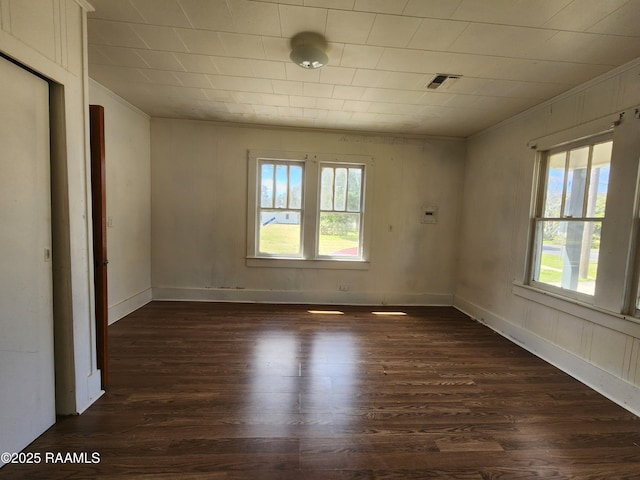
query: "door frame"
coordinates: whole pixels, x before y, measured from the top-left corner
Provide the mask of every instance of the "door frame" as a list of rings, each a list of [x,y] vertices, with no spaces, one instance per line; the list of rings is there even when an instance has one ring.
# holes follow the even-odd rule
[[[89,105],[90,125],[91,180],[92,194],[93,246],[94,276],[97,368],[100,369],[102,388],[106,389],[109,379],[108,356],[108,276],[106,198],[105,141],[104,114],[104,107],[100,105]]]

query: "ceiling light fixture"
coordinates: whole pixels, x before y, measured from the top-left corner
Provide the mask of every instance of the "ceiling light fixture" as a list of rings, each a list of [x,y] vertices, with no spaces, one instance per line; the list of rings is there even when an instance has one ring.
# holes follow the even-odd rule
[[[316,69],[325,66],[328,62],[328,56],[325,51],[327,47],[327,43],[322,35],[312,32],[303,32],[294,36],[290,41],[291,51],[290,56],[291,60],[301,67],[307,69]]]

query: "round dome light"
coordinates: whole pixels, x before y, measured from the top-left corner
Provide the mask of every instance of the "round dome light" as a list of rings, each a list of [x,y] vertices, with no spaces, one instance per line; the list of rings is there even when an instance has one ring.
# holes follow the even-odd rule
[[[290,55],[291,60],[293,61],[301,67],[307,69],[316,69],[325,66],[328,62],[328,55],[322,50],[314,46],[304,45],[300,45],[294,47]]]

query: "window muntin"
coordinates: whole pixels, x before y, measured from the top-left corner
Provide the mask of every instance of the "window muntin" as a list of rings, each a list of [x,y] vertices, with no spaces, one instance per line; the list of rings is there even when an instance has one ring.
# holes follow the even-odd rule
[[[317,241],[317,254],[321,257],[327,256],[332,257],[361,258],[362,254],[362,235],[363,189],[364,167],[360,165],[336,165],[322,164],[320,178],[320,206]]]
[[[260,255],[271,256],[285,256],[298,257],[302,256],[302,237],[304,164],[300,162],[261,160],[259,164],[259,196],[257,250]]]
[[[608,140],[572,146],[547,152],[542,161],[542,201],[539,205],[534,219],[535,235],[532,271],[532,282],[569,292],[594,296],[597,278],[600,238],[606,205],[611,160],[612,140]]]
[[[370,224],[370,212],[365,212],[365,204],[372,204],[371,190],[364,187],[367,182],[373,182],[374,159],[367,156],[248,150],[249,185],[247,219],[247,265],[261,267],[367,269],[368,265],[370,237],[371,233],[366,226]],[[330,222],[326,215],[335,215],[349,217],[334,219],[334,224],[347,225],[350,229],[346,235],[320,234],[320,227]],[[323,190],[325,206],[321,209],[322,167],[329,167],[330,171],[325,170],[326,183],[331,188]]]

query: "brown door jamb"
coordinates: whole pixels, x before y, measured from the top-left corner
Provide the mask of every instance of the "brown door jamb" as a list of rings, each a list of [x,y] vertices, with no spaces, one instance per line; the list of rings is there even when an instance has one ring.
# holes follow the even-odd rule
[[[101,381],[103,390],[108,386],[108,329],[107,260],[106,215],[105,161],[104,112],[104,107],[99,105],[90,105],[90,129],[91,163],[92,203],[93,233],[94,280],[95,296],[97,366],[101,372]]]

